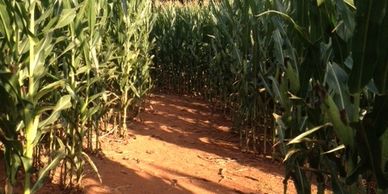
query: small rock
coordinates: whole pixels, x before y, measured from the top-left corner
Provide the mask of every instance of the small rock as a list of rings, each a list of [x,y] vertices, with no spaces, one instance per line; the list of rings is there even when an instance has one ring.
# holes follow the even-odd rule
[[[118,150],[116,150],[116,153],[122,154],[123,152],[124,151]]]
[[[178,180],[176,179],[172,179],[171,183],[173,187],[174,185],[174,187],[178,184]]]
[[[149,154],[153,154],[155,152],[151,150],[147,150],[146,153]]]
[[[121,159],[125,160],[129,160],[129,158],[128,157],[124,157]]]

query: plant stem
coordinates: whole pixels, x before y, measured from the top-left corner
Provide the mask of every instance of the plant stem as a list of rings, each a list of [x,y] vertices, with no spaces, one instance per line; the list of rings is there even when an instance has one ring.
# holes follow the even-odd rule
[[[27,115],[28,118],[25,120],[29,123],[26,123],[26,136],[25,151],[24,156],[27,160],[27,164],[25,166],[24,194],[31,194],[31,173],[33,153],[33,142],[36,136],[39,121],[39,117],[34,117],[34,111],[30,111],[32,115]],[[35,42],[30,34],[29,39],[29,78],[28,93],[27,97],[33,100],[34,93],[35,88],[34,84],[35,84],[34,76],[35,54]],[[30,0],[30,18],[29,29],[31,33],[35,34],[35,0]],[[33,103],[32,109],[34,109],[35,103]]]

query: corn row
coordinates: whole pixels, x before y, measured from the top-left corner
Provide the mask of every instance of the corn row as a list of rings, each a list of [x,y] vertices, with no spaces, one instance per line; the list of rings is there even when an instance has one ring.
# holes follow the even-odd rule
[[[6,193],[13,193],[13,187],[19,184],[24,175],[23,188],[25,194],[36,193],[42,186],[46,179],[51,177],[59,169],[61,182],[65,186],[74,186],[79,184],[83,176],[84,166],[88,163],[98,172],[87,152],[99,150],[99,136],[110,129],[104,128],[100,123],[110,121],[106,113],[111,109],[122,113],[111,116],[117,118],[124,115],[120,134],[125,132],[128,111],[135,116],[140,102],[151,87],[149,68],[151,63],[149,34],[152,27],[151,1],[123,1],[119,0],[99,1],[90,0],[72,1],[68,0],[58,1],[38,1],[33,0],[25,2],[13,1],[0,1],[0,41],[1,45],[0,76],[0,97],[5,103],[0,104],[0,144],[3,144],[7,181],[5,188]]]

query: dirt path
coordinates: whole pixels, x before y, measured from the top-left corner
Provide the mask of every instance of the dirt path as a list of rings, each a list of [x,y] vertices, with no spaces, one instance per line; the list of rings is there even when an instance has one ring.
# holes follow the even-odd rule
[[[238,138],[229,132],[231,123],[218,114],[213,114],[206,103],[200,100],[188,97],[180,97],[169,95],[152,95],[147,102],[145,110],[140,115],[129,127],[129,137],[124,139],[107,136],[102,139],[102,156],[91,156],[100,171],[103,183],[99,182],[97,177],[91,170],[87,170],[86,176],[82,183],[83,191],[88,194],[193,194],[206,194],[211,193],[222,194],[261,193],[276,194],[283,194],[283,167],[279,164],[255,157],[251,154],[242,153],[238,148]],[[70,193],[61,189],[57,184],[47,184],[38,193],[46,194],[59,193]],[[1,185],[5,182],[3,164],[0,164],[0,181]],[[295,193],[294,185],[289,182],[289,193]]]
[[[130,138],[124,141],[108,137],[102,141],[104,157],[94,159],[104,181],[101,185],[91,171],[83,183],[85,192],[89,194],[105,193],[160,194],[218,193],[222,194],[233,193],[272,193],[276,194],[283,193],[282,174],[284,169],[281,165],[272,163],[269,161],[256,158],[249,154],[241,153],[238,149],[238,139],[228,132],[231,124],[219,115],[213,114],[207,105],[201,101],[187,97],[180,97],[169,95],[151,95],[145,109],[140,115],[138,119],[129,126]],[[293,188],[287,193],[295,193]]]

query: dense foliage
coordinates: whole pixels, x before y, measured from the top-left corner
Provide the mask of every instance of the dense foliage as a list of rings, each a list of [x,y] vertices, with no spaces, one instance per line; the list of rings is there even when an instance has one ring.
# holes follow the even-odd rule
[[[243,148],[267,154],[265,144],[272,143],[272,157],[284,159],[286,167],[286,180],[292,178],[299,193],[311,193],[311,175],[315,176],[319,193],[323,193],[327,183],[335,193],[387,193],[388,173],[388,124],[383,114],[388,111],[387,80],[387,22],[387,1],[356,1],[330,0],[322,1],[300,0],[248,1],[224,0],[219,3],[201,7],[195,4],[190,6],[170,5],[159,7],[157,20],[152,35],[156,39],[155,57],[156,69],[152,73],[156,79],[157,87],[174,91],[201,95],[223,109],[234,121],[236,130],[240,133]],[[277,124],[272,132],[273,122]],[[268,115],[272,115],[273,120]]]
[[[24,193],[35,193],[43,184],[45,179],[59,166],[61,170],[61,183],[65,185],[75,185],[82,179],[85,161],[97,171],[95,166],[84,150],[98,150],[98,136],[107,128],[99,126],[100,121],[120,120],[122,124],[118,129],[126,128],[127,111],[134,111],[150,87],[149,67],[151,63],[149,35],[152,26],[151,1],[91,0],[72,1],[68,0],[20,1],[0,1],[0,102],[0,141],[3,146],[7,180],[4,192],[12,193],[13,187],[18,185],[24,175]],[[120,113],[108,118],[105,113],[111,109]],[[122,135],[124,130],[115,130]],[[17,173],[22,169],[23,173]]]
[[[317,183],[319,193],[323,193],[328,184],[335,193],[386,193],[388,188],[388,121],[384,115],[388,110],[388,2],[384,0],[269,0],[265,1],[237,0],[207,1],[203,4],[189,3],[158,3],[142,0],[58,0],[26,1],[13,0],[0,2],[0,132],[0,147],[4,152],[7,181],[4,192],[12,193],[14,187],[23,184],[25,194],[36,192],[58,167],[63,185],[75,185],[82,179],[84,166],[87,162],[99,173],[86,151],[99,150],[99,138],[102,133],[113,133],[124,137],[128,119],[137,115],[139,105],[151,87],[151,76],[157,89],[202,96],[233,120],[235,130],[240,136],[242,149],[283,160],[286,166],[285,181],[292,179],[299,193],[311,193],[311,182]],[[111,129],[106,123],[115,123]],[[24,183],[19,182],[24,176]]]

